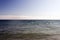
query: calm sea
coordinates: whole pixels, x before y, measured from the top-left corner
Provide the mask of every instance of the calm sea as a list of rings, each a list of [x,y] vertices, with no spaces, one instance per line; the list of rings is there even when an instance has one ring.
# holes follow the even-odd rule
[[[58,33],[59,35],[60,31],[60,20],[0,20],[0,33],[3,32],[18,33],[55,33],[53,34]]]

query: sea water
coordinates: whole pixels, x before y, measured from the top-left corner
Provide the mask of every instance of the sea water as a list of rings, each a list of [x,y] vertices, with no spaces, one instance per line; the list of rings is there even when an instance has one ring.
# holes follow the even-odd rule
[[[0,20],[0,33],[3,32],[8,32],[16,34],[17,33],[41,33],[54,34],[60,34],[60,20]]]

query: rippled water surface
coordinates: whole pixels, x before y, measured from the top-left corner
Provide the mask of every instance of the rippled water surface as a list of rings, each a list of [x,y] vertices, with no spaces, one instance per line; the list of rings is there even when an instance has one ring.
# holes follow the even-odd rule
[[[8,31],[17,33],[22,32],[27,33],[32,32],[36,32],[36,33],[40,32],[44,32],[48,33],[46,32],[50,33],[48,32],[53,33],[60,33],[60,21],[58,20],[0,20],[0,31]]]
[[[33,36],[31,36],[31,37],[34,37],[34,34],[36,36],[39,38],[40,36],[37,36],[38,33],[40,35],[40,34],[44,34],[45,35],[45,34],[60,34],[60,20],[0,20],[0,34],[1,35],[0,38],[3,38],[3,36],[5,36],[4,38],[9,36],[8,36],[13,35],[13,36],[11,36],[11,38],[14,38],[14,35],[16,37],[17,35],[21,35],[21,34],[24,35],[25,37],[22,36],[24,38],[26,37],[27,39],[28,37],[25,36],[33,35]],[[21,36],[19,36],[19,38],[21,38]],[[8,36],[6,36],[8,34]],[[8,39],[8,40],[10,40],[10,39]],[[27,35],[27,34],[29,34]],[[35,33],[36,33],[36,34]],[[42,36],[41,36],[42,37]],[[9,38],[10,38],[10,37]],[[17,37],[18,38],[18,37]],[[30,38],[30,37],[29,38]],[[36,37],[35,37],[36,38]],[[6,39],[7,39],[7,38]],[[19,40],[20,40],[20,39]]]

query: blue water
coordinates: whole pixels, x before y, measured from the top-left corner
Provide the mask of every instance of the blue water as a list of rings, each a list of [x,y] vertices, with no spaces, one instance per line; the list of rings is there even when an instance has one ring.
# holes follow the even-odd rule
[[[60,34],[60,20],[0,20],[0,33],[3,32],[7,31],[5,32],[16,33],[51,33],[56,34],[56,33]]]

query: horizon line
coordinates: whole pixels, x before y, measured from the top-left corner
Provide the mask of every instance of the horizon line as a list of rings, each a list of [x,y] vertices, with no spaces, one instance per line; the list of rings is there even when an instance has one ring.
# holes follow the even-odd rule
[[[0,15],[0,20],[4,19],[8,19],[9,21],[9,19],[16,20],[60,20],[60,17],[56,17],[55,15],[55,17],[51,16],[25,16],[13,15]]]

